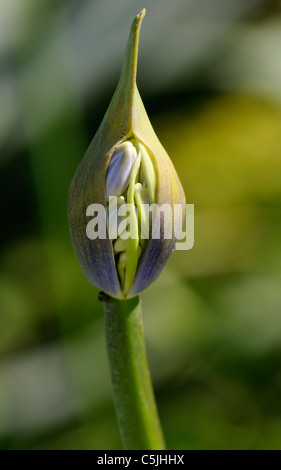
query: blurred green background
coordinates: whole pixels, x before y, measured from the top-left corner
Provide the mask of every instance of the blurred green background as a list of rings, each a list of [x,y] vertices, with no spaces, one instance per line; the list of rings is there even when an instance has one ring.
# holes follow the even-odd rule
[[[144,6],[148,10],[141,32],[138,83],[141,95],[157,135],[173,161],[185,189],[188,203],[195,203],[195,246],[191,251],[174,253],[161,276],[143,295],[144,323],[149,359],[161,420],[169,449],[281,449],[281,76],[280,48],[281,40],[281,1],[254,0],[156,0],[145,3],[138,0],[0,0],[0,192],[1,196],[0,349],[0,446],[5,449],[121,449],[121,444],[112,398],[104,334],[103,307],[97,300],[97,291],[83,276],[70,242],[67,218],[67,193],[73,175],[106,110],[118,80],[131,21]]]

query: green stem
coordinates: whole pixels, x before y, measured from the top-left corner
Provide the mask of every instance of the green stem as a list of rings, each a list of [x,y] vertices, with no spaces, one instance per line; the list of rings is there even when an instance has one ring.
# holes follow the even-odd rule
[[[142,314],[139,297],[127,300],[119,300],[111,298],[105,302],[105,316],[107,343],[110,363],[115,404],[124,445],[127,450],[164,450],[165,446],[154,397],[147,361],[142,324]]]

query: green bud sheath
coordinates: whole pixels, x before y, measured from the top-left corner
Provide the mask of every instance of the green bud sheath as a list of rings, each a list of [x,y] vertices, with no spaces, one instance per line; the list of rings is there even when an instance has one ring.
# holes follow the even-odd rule
[[[111,157],[120,144],[129,139],[133,139],[146,149],[154,167],[155,181],[152,179],[148,190],[151,194],[156,187],[155,198],[155,203],[160,206],[166,203],[183,205],[183,214],[185,209],[185,196],[180,182],[171,160],[160,143],[150,123],[136,85],[137,59],[140,27],[145,14],[145,8],[133,21],[127,45],[123,67],[118,85],[105,116],[81,163],[73,179],[69,194],[69,218],[72,242],[83,271],[88,280],[108,294],[113,297],[122,299],[136,296],[155,280],[162,270],[175,245],[175,238],[169,239],[149,239],[137,262],[135,241],[128,243],[127,259],[131,252],[134,259],[128,270],[126,281],[126,288],[121,291],[112,241],[108,238],[91,240],[86,236],[86,226],[90,219],[86,215],[86,210],[88,206],[94,203],[102,204],[106,208],[106,196],[105,185],[107,170]],[[160,217],[160,234],[162,234],[163,217]],[[144,168],[144,172],[150,173],[149,163]],[[181,226],[183,218],[177,222]]]

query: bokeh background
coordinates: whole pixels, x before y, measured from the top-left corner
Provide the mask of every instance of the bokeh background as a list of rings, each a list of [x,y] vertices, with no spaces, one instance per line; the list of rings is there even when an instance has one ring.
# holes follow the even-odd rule
[[[144,6],[148,9],[141,33],[138,78],[139,89],[155,130],[175,165],[186,192],[187,202],[195,204],[195,246],[191,251],[174,253],[161,276],[143,295],[145,333],[151,370],[163,428],[169,449],[281,449],[281,60],[281,2],[277,0],[156,0],[144,2],[137,0],[0,0],[0,192],[1,196],[0,353],[0,447],[6,449],[121,449],[121,443],[112,399],[103,323],[103,307],[97,300],[97,291],[83,276],[70,242],[67,218],[67,193],[73,175],[106,110],[118,80],[131,21]]]

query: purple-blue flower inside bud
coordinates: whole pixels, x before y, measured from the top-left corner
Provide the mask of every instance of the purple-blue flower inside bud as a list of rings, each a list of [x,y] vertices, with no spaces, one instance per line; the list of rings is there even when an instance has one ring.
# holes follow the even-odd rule
[[[129,184],[131,171],[135,161],[137,157],[137,152],[135,146],[130,142],[128,141],[121,144],[114,153],[110,161],[107,172],[106,179],[106,197],[113,196],[120,196],[125,190]]]

